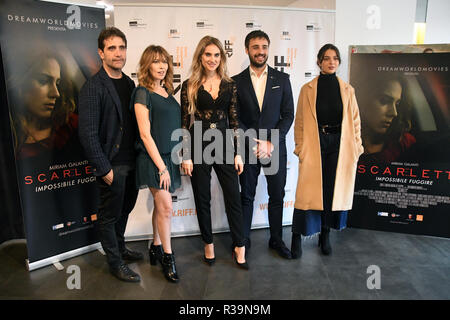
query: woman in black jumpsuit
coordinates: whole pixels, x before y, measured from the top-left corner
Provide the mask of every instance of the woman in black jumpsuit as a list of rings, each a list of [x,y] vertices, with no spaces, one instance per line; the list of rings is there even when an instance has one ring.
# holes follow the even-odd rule
[[[189,130],[192,144],[188,142],[188,137],[184,137],[183,156],[182,168],[191,178],[199,225],[205,247],[204,261],[211,266],[215,261],[211,221],[210,191],[211,169],[214,168],[223,191],[225,206],[233,242],[232,251],[235,262],[244,269],[249,269],[245,259],[245,247],[243,241],[243,217],[240,198],[238,175],[243,171],[243,164],[239,151],[238,139],[235,140],[234,148],[230,148],[232,141],[231,135],[226,134],[226,129],[233,129],[235,137],[239,128],[236,106],[236,84],[226,75],[226,55],[219,40],[206,35],[199,43],[195,52],[191,69],[191,77],[183,83],[181,94],[182,120],[182,128]],[[211,128],[222,139],[223,148],[213,151],[210,157],[202,156],[200,160],[192,154],[195,150],[193,143],[200,138],[194,135],[194,126],[200,126],[202,135]],[[210,143],[202,141],[201,149],[202,153]],[[191,117],[193,113],[196,124],[191,126]]]

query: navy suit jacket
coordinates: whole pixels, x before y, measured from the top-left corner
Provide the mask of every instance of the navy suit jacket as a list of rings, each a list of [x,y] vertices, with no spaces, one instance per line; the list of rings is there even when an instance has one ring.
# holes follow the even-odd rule
[[[98,72],[83,85],[79,95],[79,137],[87,158],[94,167],[94,174],[97,176],[105,176],[112,168],[111,161],[118,152],[121,144],[123,133],[123,128],[122,107],[127,108],[130,106],[121,106],[121,101],[113,83],[106,72],[103,67]],[[134,82],[124,74],[123,75],[128,81],[131,92],[135,87]]]
[[[269,66],[268,71],[266,87],[263,102],[262,110],[260,110],[254,88],[251,79],[249,67],[233,78],[237,86],[237,103],[240,126],[244,131],[251,128],[256,129],[268,129],[268,139],[276,148],[281,142],[285,147],[285,137],[291,126],[294,119],[294,106],[291,86],[288,74],[275,70]],[[270,129],[279,129],[280,141],[271,141]]]

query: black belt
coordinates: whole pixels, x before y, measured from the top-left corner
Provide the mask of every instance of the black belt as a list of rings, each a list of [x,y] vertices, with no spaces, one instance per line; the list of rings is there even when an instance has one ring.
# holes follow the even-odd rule
[[[228,127],[228,123],[226,119],[222,119],[224,120],[220,120],[217,122],[213,122],[205,120],[202,120],[202,128],[205,129],[225,129]]]
[[[341,125],[339,124],[337,125],[320,125],[318,126],[319,130],[320,133],[327,134],[333,134],[340,133],[341,131]]]

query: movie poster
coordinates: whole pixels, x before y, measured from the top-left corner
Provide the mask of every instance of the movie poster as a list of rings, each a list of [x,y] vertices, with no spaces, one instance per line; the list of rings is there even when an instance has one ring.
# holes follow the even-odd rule
[[[450,237],[450,53],[368,54],[355,53],[351,55],[350,83],[355,89],[361,117],[361,130],[365,153],[359,158],[353,208],[349,223],[351,226],[377,230],[445,237]]]
[[[28,262],[31,263],[98,242],[93,229],[97,203],[95,180],[92,168],[84,157],[78,138],[78,120],[77,107],[78,93],[85,81],[99,69],[100,63],[97,53],[97,36],[105,24],[103,9],[36,1],[19,1],[1,0],[0,37],[11,129],[23,217],[28,250]]]

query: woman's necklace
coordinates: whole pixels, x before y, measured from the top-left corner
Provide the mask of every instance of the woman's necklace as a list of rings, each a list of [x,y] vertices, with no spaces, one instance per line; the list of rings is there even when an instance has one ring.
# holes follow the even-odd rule
[[[207,86],[207,90],[210,94],[213,88],[213,81],[208,80],[209,81],[206,81]]]
[[[204,88],[206,83],[206,90],[210,93],[212,92],[213,88],[213,84],[217,79],[217,77],[216,77],[206,80],[205,79]]]
[[[210,94],[211,92],[213,87],[212,82],[210,82],[209,87],[207,90]]]

